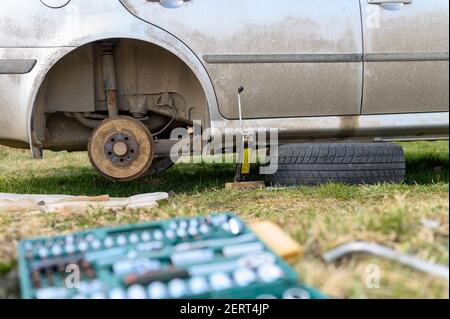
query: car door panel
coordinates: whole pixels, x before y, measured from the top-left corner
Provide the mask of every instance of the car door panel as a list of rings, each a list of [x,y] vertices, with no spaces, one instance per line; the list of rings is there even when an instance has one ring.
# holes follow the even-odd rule
[[[249,64],[212,65],[207,68],[213,80],[219,102],[221,112],[224,117],[231,118],[237,118],[236,95],[236,90],[239,85],[243,84],[247,91],[242,95],[243,111],[243,117],[248,118],[279,117],[339,115],[350,115],[359,113],[361,98],[360,94],[362,73],[359,63],[331,63],[316,65],[309,63],[299,63],[289,64],[261,64],[256,66]]]
[[[324,115],[347,115],[360,113],[362,89],[362,37],[360,7],[358,0],[320,0],[316,1],[304,0],[286,0],[282,1],[268,0],[193,0],[185,3],[177,8],[165,8],[157,2],[151,2],[144,0],[122,0],[123,4],[135,15],[170,32],[187,44],[200,59],[205,66],[213,82],[219,103],[220,113],[227,118],[236,118],[238,114],[236,103],[237,88],[242,85],[247,89],[243,95],[243,117],[248,118],[311,116]]]
[[[368,3],[373,0],[361,0],[364,36],[365,73],[362,114],[369,114],[449,111],[449,98],[448,47],[449,43],[448,34],[449,23],[448,10],[449,0],[413,0],[408,4],[388,4],[384,5]]]

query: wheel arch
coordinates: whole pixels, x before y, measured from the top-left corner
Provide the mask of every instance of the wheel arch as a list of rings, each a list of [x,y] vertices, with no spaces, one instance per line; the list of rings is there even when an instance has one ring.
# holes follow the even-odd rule
[[[39,92],[48,74],[57,63],[70,53],[83,46],[100,40],[116,38],[142,41],[162,48],[177,56],[194,74],[202,87],[205,97],[207,105],[207,123],[203,126],[208,129],[211,125],[211,114],[216,114],[218,109],[218,104],[214,86],[206,69],[197,55],[183,42],[171,34],[155,26],[146,27],[145,29],[139,28],[135,29],[129,28],[135,32],[121,32],[116,31],[99,34],[93,34],[77,40],[73,46],[68,46],[60,47],[60,50],[52,51],[45,59],[45,61],[40,63],[40,69],[35,78],[32,87],[31,97],[27,106],[28,130],[28,137],[31,150],[34,157],[40,157],[37,153],[38,147],[36,139],[33,135],[34,131],[34,124],[36,103]]]

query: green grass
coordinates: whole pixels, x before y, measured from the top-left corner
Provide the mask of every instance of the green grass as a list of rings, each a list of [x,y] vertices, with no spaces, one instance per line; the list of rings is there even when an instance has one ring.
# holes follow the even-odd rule
[[[97,175],[91,167],[85,153],[47,152],[43,161],[30,160],[29,152],[0,147],[0,192],[88,195],[109,194],[113,196],[128,196],[140,193],[160,191],[171,192],[171,197],[156,209],[134,211],[128,210],[109,211],[89,209],[82,214],[0,213],[0,275],[0,296],[17,296],[17,279],[14,275],[15,261],[15,245],[19,239],[32,236],[55,234],[105,225],[111,225],[167,218],[175,216],[188,216],[215,211],[232,210],[246,220],[267,219],[279,224],[302,245],[303,255],[288,262],[299,271],[302,280],[333,296],[348,298],[449,298],[448,281],[426,275],[395,263],[369,256],[353,256],[345,259],[336,264],[326,264],[320,259],[321,254],[339,244],[356,240],[374,241],[427,260],[449,265],[449,240],[448,197],[449,157],[448,142],[414,142],[403,144],[407,160],[407,175],[403,184],[395,185],[390,184],[354,186],[331,184],[315,187],[304,187],[247,191],[230,191],[224,189],[224,183],[232,180],[234,173],[233,164],[178,164],[163,174],[124,184],[110,182]],[[378,289],[366,288],[364,275],[367,265],[376,264],[380,267],[381,285]],[[425,219],[439,220],[440,226],[435,229],[425,228],[421,222]]]

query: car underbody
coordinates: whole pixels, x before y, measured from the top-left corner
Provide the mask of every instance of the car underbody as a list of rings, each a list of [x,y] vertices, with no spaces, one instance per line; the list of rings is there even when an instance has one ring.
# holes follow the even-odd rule
[[[138,120],[148,127],[153,136],[159,139],[168,139],[173,128],[192,126],[194,119],[207,122],[207,107],[202,88],[192,71],[173,54],[154,45],[140,41],[125,39],[109,40],[88,44],[72,52],[57,63],[48,74],[39,91],[35,106],[34,129],[36,140],[40,141],[44,149],[58,150],[82,151],[87,149],[88,141],[93,129],[109,116],[128,115]]]

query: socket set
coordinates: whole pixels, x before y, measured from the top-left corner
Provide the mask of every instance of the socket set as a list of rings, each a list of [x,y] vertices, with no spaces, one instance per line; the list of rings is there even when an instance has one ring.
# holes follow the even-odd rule
[[[19,243],[18,251],[21,292],[23,298],[52,299],[181,299],[197,298],[206,299],[253,299],[258,298],[315,299],[324,297],[320,292],[299,283],[297,273],[267,247],[249,228],[244,222],[232,213],[220,213],[201,217],[172,219],[164,221],[89,230],[62,236],[24,240]]]

